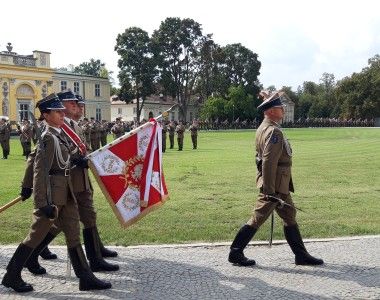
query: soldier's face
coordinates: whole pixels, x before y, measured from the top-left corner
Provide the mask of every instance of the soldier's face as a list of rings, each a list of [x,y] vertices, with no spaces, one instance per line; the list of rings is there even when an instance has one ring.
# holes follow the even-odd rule
[[[84,115],[85,105],[81,104],[78,104],[79,113],[78,111],[78,113],[80,116],[81,117]]]
[[[282,107],[274,107],[270,109],[270,112],[273,118],[277,120],[281,120],[283,118],[284,114],[284,108]]]
[[[63,125],[64,121],[65,114],[63,110],[53,110],[51,111],[43,114],[46,121],[50,126],[57,127],[59,128],[60,127]]]
[[[75,116],[78,112],[78,109],[79,111],[78,105],[76,101],[63,101],[63,104],[65,108],[65,112],[68,117],[71,118]]]

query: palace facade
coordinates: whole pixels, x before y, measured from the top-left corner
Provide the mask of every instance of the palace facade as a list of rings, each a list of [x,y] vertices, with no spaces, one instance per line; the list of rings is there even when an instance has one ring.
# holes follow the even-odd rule
[[[70,90],[82,96],[86,101],[86,107],[85,116],[89,118],[93,117],[99,120],[110,120],[111,114],[109,98],[110,94],[110,83],[107,78],[103,78],[77,74],[63,71],[56,70],[50,67],[50,52],[34,50],[31,55],[20,55],[12,51],[13,47],[8,42],[7,51],[0,51],[0,115],[8,117],[12,124],[18,123],[24,119],[29,119],[27,111],[36,112],[35,105],[37,101],[45,97],[51,93],[66,90]]]

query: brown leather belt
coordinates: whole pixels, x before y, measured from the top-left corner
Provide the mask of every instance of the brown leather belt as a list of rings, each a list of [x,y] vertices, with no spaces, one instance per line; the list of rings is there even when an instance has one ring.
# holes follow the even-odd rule
[[[70,174],[70,169],[65,169],[61,170],[51,170],[49,173],[49,175],[54,175],[68,177]]]

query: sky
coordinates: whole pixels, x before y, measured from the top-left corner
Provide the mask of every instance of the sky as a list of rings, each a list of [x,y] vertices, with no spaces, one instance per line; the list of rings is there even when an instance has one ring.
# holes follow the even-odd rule
[[[103,1],[67,0],[60,2],[45,0],[19,0],[15,2],[3,1],[0,6],[1,11],[0,24],[0,51],[6,51],[7,42],[12,42],[14,52],[23,55],[29,55],[34,50],[51,52],[51,67],[56,68],[79,64],[92,58],[99,59],[106,64],[106,68],[112,71],[116,83],[119,70],[117,66],[118,56],[114,50],[117,35],[122,33],[129,27],[140,27],[151,35],[167,17],[191,18],[202,25],[203,34],[212,33],[214,41],[221,46],[235,43],[239,43],[256,53],[262,64],[259,80],[265,88],[273,84],[278,90],[283,86],[291,86],[294,91],[305,81],[318,82],[324,72],[331,73],[339,80],[356,72],[360,72],[368,63],[368,59],[380,53],[380,1],[376,0],[345,1],[331,0],[308,1],[294,0],[283,1],[279,0],[252,1],[246,0],[194,0],[190,1],[176,0],[113,0]]]

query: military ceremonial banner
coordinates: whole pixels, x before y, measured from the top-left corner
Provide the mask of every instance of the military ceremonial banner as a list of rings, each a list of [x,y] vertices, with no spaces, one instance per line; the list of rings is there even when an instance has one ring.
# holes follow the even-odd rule
[[[102,191],[109,202],[114,212],[123,226],[127,227],[163,203],[169,195],[166,186],[162,166],[162,144],[161,126],[153,119],[152,119],[138,128],[128,133],[109,144],[88,155],[90,167]]]

